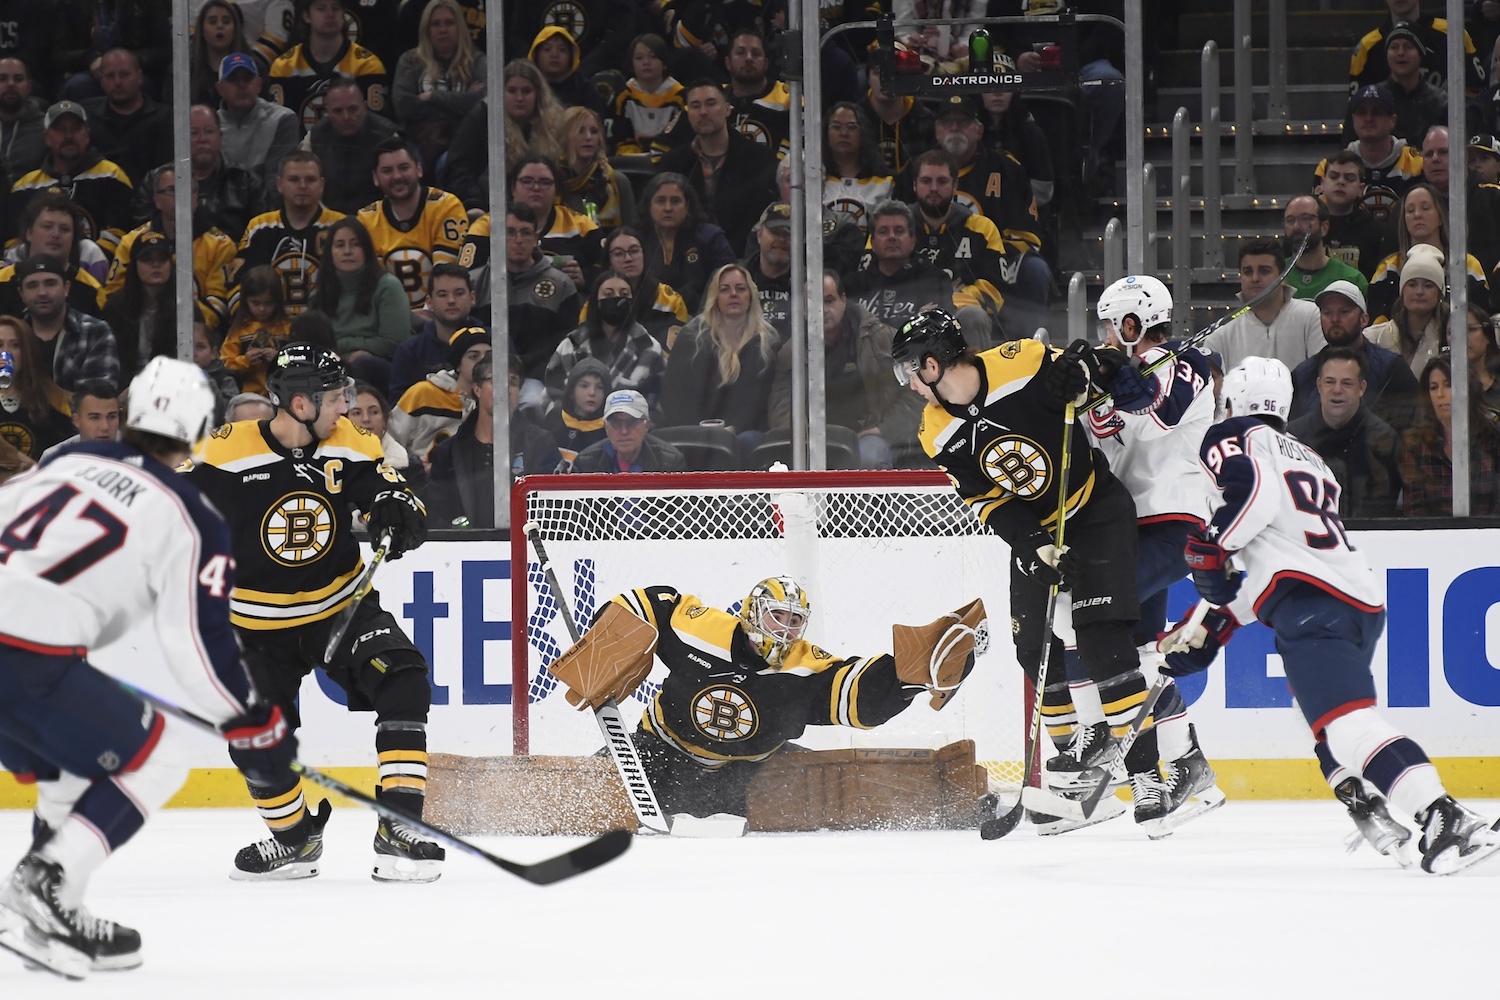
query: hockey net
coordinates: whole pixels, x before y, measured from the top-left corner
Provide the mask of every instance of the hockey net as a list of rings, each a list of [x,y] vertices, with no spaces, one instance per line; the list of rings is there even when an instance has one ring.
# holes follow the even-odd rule
[[[810,726],[798,743],[817,749],[852,747],[939,747],[958,739],[971,738],[994,786],[1017,788],[1022,776],[1026,684],[1008,638],[1008,548],[984,529],[941,472],[904,471],[541,476],[521,479],[512,494],[514,745],[516,754],[590,754],[600,746],[597,726],[567,703],[557,682],[545,669],[571,642],[549,586],[522,527],[535,522],[576,620],[584,627],[601,603],[629,589],[665,584],[734,613],[755,582],[770,575],[791,575],[807,589],[813,610],[806,637],[839,656],[889,653],[892,624],[923,625],[979,596],[985,599],[991,640],[957,697],[940,712],[930,709],[926,693],[893,720],[873,730]],[[626,720],[636,721],[665,674],[659,661],[649,679],[621,709]]]

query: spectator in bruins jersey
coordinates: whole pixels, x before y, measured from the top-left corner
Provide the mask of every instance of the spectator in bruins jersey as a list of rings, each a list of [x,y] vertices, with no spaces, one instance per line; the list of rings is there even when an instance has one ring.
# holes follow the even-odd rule
[[[665,354],[661,346],[642,325],[633,319],[633,292],[625,276],[611,270],[601,274],[592,287],[582,324],[568,334],[557,346],[545,368],[544,381],[554,406],[563,399],[572,368],[585,358],[595,358],[609,368],[608,386],[637,389],[653,400],[657,397],[666,363]]]
[[[680,331],[669,356],[661,394],[662,423],[666,426],[692,425],[707,420],[718,420],[736,435],[740,460],[746,461],[769,425],[769,401],[779,337],[760,312],[758,292],[745,266],[733,262],[718,269],[710,279],[703,309]]]
[[[582,57],[577,43],[568,30],[558,25],[550,25],[542,28],[535,37],[528,53],[528,59],[534,63],[560,103],[566,107],[583,106],[601,113],[604,109],[602,97],[587,78],[577,72]]]
[[[679,293],[690,310],[701,301],[708,278],[717,268],[736,260],[732,246],[723,228],[705,219],[699,194],[683,175],[664,170],[655,175],[644,188],[640,202],[646,207],[646,218],[643,222],[645,269]]]
[[[957,287],[953,296],[956,314],[971,343],[989,344],[999,331],[1002,340],[1031,335],[1039,321],[1038,312],[1016,303],[1006,310],[1007,298],[1002,294],[1006,247],[992,220],[974,213],[956,198],[956,168],[950,156],[940,148],[921,153],[911,164],[916,194],[917,246],[915,256],[949,273]]]
[[[160,232],[148,231],[132,242],[119,286],[104,302],[102,317],[114,333],[119,352],[122,376],[128,384],[150,358],[160,355],[175,357],[177,349],[176,282],[173,242]]]
[[[1365,86],[1354,95],[1349,104],[1355,138],[1346,148],[1357,155],[1363,168],[1364,191],[1363,202],[1379,224],[1384,224],[1398,199],[1414,185],[1422,181],[1422,159],[1418,151],[1394,134],[1397,119],[1394,101],[1387,92],[1376,86]],[[1325,158],[1315,167],[1314,189],[1318,190],[1328,162]]]
[[[1328,232],[1324,240],[1329,254],[1356,268],[1368,282],[1383,256],[1386,233],[1363,202],[1365,188],[1363,163],[1356,152],[1344,148],[1326,161],[1320,197],[1329,212]]]
[[[466,113],[479,104],[485,95],[486,59],[483,51],[476,51],[464,23],[463,14],[455,0],[431,0],[421,14],[417,46],[403,53],[394,71],[393,94],[396,117],[421,150],[425,168],[436,177],[438,158],[448,149],[458,125]]]
[[[112,252],[130,223],[131,182],[120,166],[105,158],[92,146],[87,113],[82,106],[71,101],[60,101],[50,106],[44,117],[44,141],[48,153],[37,168],[21,176],[11,188],[5,207],[4,233],[12,233],[27,203],[40,192],[56,189],[69,197],[78,207],[83,226],[79,236],[92,239],[107,253]]]
[[[190,197],[193,231],[192,247],[195,302],[204,321],[223,329],[229,313],[229,278],[235,267],[236,243],[212,224],[212,220],[198,208],[196,184],[192,184]],[[142,183],[150,187],[153,207],[149,221],[125,234],[117,245],[101,295],[101,301],[122,287],[124,268],[129,259],[132,245],[147,232],[161,233],[176,245],[175,182],[175,167],[169,164],[148,173]]]
[[[625,278],[632,290],[632,319],[644,326],[664,349],[668,349],[678,328],[691,317],[683,297],[674,289],[660,280],[646,268],[646,255],[642,233],[634,227],[621,227],[610,233],[604,244],[604,254],[610,269]]]
[[[439,264],[434,266],[428,280],[428,311],[430,316],[419,329],[398,346],[392,359],[389,386],[389,397],[399,400],[408,388],[428,375],[445,367],[449,342],[459,329],[485,326],[474,314],[475,300],[471,275],[461,264]]]
[[[1432,85],[1445,92],[1448,73],[1447,21],[1437,14],[1423,14],[1421,0],[1387,0],[1389,12],[1383,23],[1360,38],[1351,57],[1349,72],[1349,90],[1354,93],[1364,86],[1379,83],[1389,77],[1391,70],[1387,57],[1387,38],[1399,26],[1416,37],[1421,49],[1421,70]],[[1473,98],[1485,89],[1486,72],[1469,32],[1465,30],[1462,45],[1466,97]]]
[[[610,166],[601,117],[592,108],[570,107],[564,116],[561,167],[561,186],[558,193],[560,203],[606,230],[635,222],[636,210],[633,188],[628,176]]]
[[[326,186],[318,156],[305,150],[293,149],[283,156],[276,170],[275,187],[283,208],[257,215],[251,219],[239,243],[234,269],[235,274],[256,266],[269,266],[275,269],[282,282],[287,314],[294,318],[308,308],[310,298],[317,287],[320,261],[329,228],[344,216],[321,204]],[[231,306],[236,304],[231,293]]]
[[[261,97],[263,81],[261,68],[251,56],[241,51],[225,57],[220,66],[217,88],[221,101],[218,113],[223,158],[227,164],[260,174],[263,188],[269,189],[282,156],[297,145],[302,132],[296,111]]]
[[[824,205],[850,215],[867,232],[869,214],[875,206],[891,197],[894,180],[886,171],[875,142],[874,130],[856,104],[840,101],[831,107],[825,116],[826,128],[823,140],[825,174],[822,195]]]
[[[573,464],[580,452],[606,438],[603,414],[605,401],[611,390],[609,367],[594,357],[582,357],[569,369],[558,406],[547,414],[541,425],[557,445],[561,458],[560,471],[573,472]]]
[[[53,380],[65,391],[71,391],[83,379],[99,379],[119,384],[119,356],[115,337],[107,322],[69,307],[68,267],[63,261],[44,255],[33,255],[15,266],[14,273],[30,330],[38,342],[37,359],[40,370],[50,372]]]
[[[492,350],[490,333],[480,328],[465,328],[455,333],[450,343],[446,368],[414,384],[398,401],[389,418],[389,433],[413,456],[421,460],[424,467],[430,468],[434,446],[451,434],[474,404],[473,391],[475,365],[491,356]]]
[[[508,176],[525,156],[535,154],[555,163],[562,152],[562,118],[564,109],[535,65],[527,60],[517,59],[506,64],[503,71],[505,126],[505,162]],[[462,201],[471,214],[476,215],[489,207],[488,168],[490,154],[485,101],[465,115],[454,136],[443,181]]]
[[[0,316],[0,351],[11,355],[11,385],[0,391],[0,437],[30,459],[39,459],[46,449],[66,439],[74,433],[70,417],[68,392],[57,385],[48,374],[32,330],[25,321],[13,316]]]
[[[1057,256],[1059,235],[1057,206],[1054,202],[1059,171],[1054,168],[1054,153],[1044,130],[1029,110],[1023,98],[1014,91],[980,94],[983,108],[984,141],[992,157],[999,157],[1008,152],[1019,161],[1030,182],[1032,195],[1038,210],[1038,235],[1041,241],[1041,253],[1055,272],[1059,271]],[[996,53],[995,61],[997,72],[1014,72],[1013,60],[1005,53]]]
[[[316,154],[321,162],[327,182],[324,197],[325,205],[337,212],[351,215],[381,196],[373,178],[378,146],[398,132],[397,124],[369,110],[358,82],[351,77],[339,76],[331,81],[324,95],[324,119],[307,131],[301,146]]]
[[[232,0],[208,0],[198,10],[190,44],[189,65],[191,103],[212,106],[218,99],[216,88],[221,62],[229,55],[236,52],[250,53],[251,45],[244,32],[244,18],[240,5]]]
[[[203,104],[195,104],[190,109],[190,159],[193,181],[199,192],[200,207],[211,221],[237,243],[241,239],[251,218],[259,212],[266,198],[259,170],[249,170],[227,164],[222,155],[222,132],[213,108]]]
[[[344,11],[340,0],[296,0],[295,15],[305,34],[305,40],[294,46],[271,64],[268,75],[272,100],[296,113],[302,131],[309,129],[323,117],[323,95],[334,76],[340,74],[354,77],[363,89],[368,106],[372,111],[383,112],[387,109],[387,69],[376,54],[346,37]]]
[[[76,236],[80,229],[78,210],[71,200],[59,190],[43,191],[29,202],[22,217],[20,230],[22,241],[5,252],[5,264],[0,267],[0,314],[19,314],[23,309],[14,275],[14,265],[35,254],[50,256],[67,263],[70,281],[69,306],[91,315],[99,312],[99,297],[103,275],[107,274],[110,259],[94,241]]]
[[[676,173],[698,192],[706,217],[723,229],[731,247],[743,245],[760,212],[775,198],[774,177],[776,158],[772,150],[728,126],[731,110],[723,90],[713,80],[701,79],[689,85],[686,92],[687,119],[694,136],[691,142],[662,155],[659,166],[662,173]]]
[[[1108,378],[1089,344],[1081,339],[1059,353],[1032,339],[1009,342],[977,354],[967,346],[954,318],[934,310],[906,324],[892,340],[896,379],[926,400],[920,432],[923,449],[949,475],[959,495],[990,530],[1011,548],[1010,588],[1014,643],[1019,664],[1035,683],[1045,642],[1050,643],[1049,676],[1041,712],[1072,701],[1066,685],[1057,685],[1064,656],[1061,639],[1043,632],[1050,587],[1069,595],[1078,651],[1089,678],[1099,686],[1105,720],[1116,738],[1124,735],[1147,696],[1132,628],[1140,613],[1136,577],[1137,543],[1135,502],[1079,425],[1072,428],[1066,484],[1059,475],[1065,416],[1082,417],[1065,409],[1065,403],[1084,399],[1096,378]],[[1143,730],[1125,757],[1126,771],[1160,783],[1155,725]],[[1067,517],[1066,548],[1055,546],[1058,513]],[[1066,506],[1061,509],[1059,491],[1065,488]]]
[[[412,309],[420,309],[425,304],[427,275],[435,263],[457,263],[469,220],[459,199],[446,191],[423,184],[423,170],[415,148],[398,136],[383,142],[377,149],[374,179],[383,199],[360,210],[357,216],[369,233],[381,264],[400,281]]]
[[[654,655],[669,672],[644,712],[633,738],[659,804],[671,814],[745,816],[748,784],[765,761],[781,751],[799,749],[793,742],[808,726],[848,726],[866,730],[885,723],[905,709],[925,689],[939,705],[938,685],[956,688],[974,667],[973,631],[984,618],[983,605],[976,601],[962,621],[965,631],[946,656],[932,656],[928,642],[919,655],[842,656],[826,651],[803,636],[810,614],[810,597],[794,579],[778,576],[758,581],[741,603],[737,615],[705,604],[697,597],[663,586],[645,587],[616,596],[602,608],[591,627],[602,636],[621,637],[636,656],[621,656],[591,676],[578,669],[582,648],[576,646],[548,668],[569,686],[569,700],[594,705],[626,698],[649,673]],[[742,707],[736,712],[711,711],[731,702]]]
[[[877,56],[873,51],[867,62],[868,90],[861,106],[874,128],[873,138],[881,155],[884,171],[894,176],[900,174],[912,158],[935,145],[933,136],[935,121],[931,108],[914,97],[889,94],[881,87],[881,72]]]
[[[728,52],[724,62],[729,74],[729,97],[732,110],[731,127],[776,154],[777,158],[784,158],[789,150],[789,111],[790,95],[786,84],[771,76],[766,40],[758,30],[751,26],[734,31],[730,38]]]
[[[431,697],[427,663],[373,590],[358,603],[347,631],[332,657],[325,662],[324,651],[334,619],[351,603],[364,565],[353,529],[354,510],[367,512],[370,537],[390,536],[389,559],[418,547],[427,535],[424,511],[401,476],[383,460],[379,440],[346,419],[351,382],[335,354],[295,343],[277,356],[268,384],[278,412],[268,423],[230,423],[215,433],[189,467],[194,484],[227,516],[237,567],[236,585],[231,594],[231,618],[244,648],[245,662],[258,691],[279,706],[294,730],[302,725],[296,701],[303,677],[318,668],[347,694],[350,711],[375,713],[375,746],[379,761],[378,798],[413,818],[421,815],[426,783],[426,721]],[[250,793],[273,836],[238,852],[232,877],[242,881],[299,878],[317,875],[329,805],[314,814],[307,810],[300,777],[290,774],[284,782],[250,787]],[[381,817],[375,830],[375,880],[423,882],[438,878],[445,852],[404,824]],[[260,475],[245,483],[243,470],[252,466]]]
[[[1397,205],[1395,220],[1397,250],[1383,259],[1376,268],[1368,288],[1368,310],[1372,323],[1379,323],[1389,318],[1403,282],[1403,269],[1413,247],[1425,245],[1435,248],[1444,260],[1447,256],[1451,229],[1447,213],[1447,199],[1439,195],[1431,185],[1423,183],[1410,188]],[[1489,306],[1492,292],[1482,266],[1472,253],[1467,258],[1467,279],[1468,301]],[[1447,282],[1439,282],[1440,289]],[[1413,370],[1420,371],[1420,364]]]
[[[790,341],[791,331],[790,301],[791,297],[790,273],[792,236],[791,229],[791,206],[786,202],[776,201],[766,207],[752,233],[757,249],[743,263],[759,291],[760,312],[776,331],[780,342]]]
[[[510,203],[514,205],[527,204],[538,219],[538,235],[542,251],[552,256],[554,265],[564,272],[577,287],[584,288],[603,266],[599,225],[580,211],[576,211],[560,200],[564,175],[557,163],[534,154],[522,158],[511,175]]]
[[[411,313],[408,295],[394,276],[381,267],[370,235],[359,219],[346,216],[328,226],[316,290],[309,301],[309,310],[323,314],[332,322],[339,353],[362,381],[389,385],[391,361],[397,348],[411,335]]]
[[[632,74],[616,98],[609,121],[609,136],[617,155],[625,156],[650,154],[655,140],[674,124],[685,109],[685,98],[683,85],[668,73],[669,50],[665,40],[658,35],[646,33],[631,40],[629,66]]]
[[[290,320],[285,311],[282,284],[274,268],[263,265],[250,269],[241,275],[238,304],[221,347],[221,356],[227,369],[239,376],[243,391],[262,393],[266,392],[268,372],[282,350],[290,341]]]
[[[933,308],[953,309],[952,278],[946,272],[916,255],[917,239],[916,212],[907,204],[893,199],[876,206],[871,222],[870,249],[858,269],[847,278],[846,291],[865,309],[895,329],[920,313]],[[986,316],[984,323],[971,322],[964,334],[976,345],[988,344],[990,335],[990,324]]]

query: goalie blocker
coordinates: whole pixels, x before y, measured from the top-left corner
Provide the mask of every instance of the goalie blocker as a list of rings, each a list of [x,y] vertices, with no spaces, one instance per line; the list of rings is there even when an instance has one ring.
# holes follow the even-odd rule
[[[977,600],[924,626],[894,626],[895,655],[839,657],[802,638],[808,607],[806,595],[795,581],[775,576],[755,585],[739,618],[668,587],[648,587],[617,596],[601,612],[590,631],[547,669],[567,686],[569,702],[593,707],[627,698],[649,674],[654,654],[669,672],[642,718],[634,740],[658,800],[669,813],[745,815],[749,783],[765,762],[783,749],[801,750],[789,742],[810,725],[842,725],[869,730],[904,710],[916,695],[927,690],[935,710],[949,702],[987,643],[987,622],[982,602]]]

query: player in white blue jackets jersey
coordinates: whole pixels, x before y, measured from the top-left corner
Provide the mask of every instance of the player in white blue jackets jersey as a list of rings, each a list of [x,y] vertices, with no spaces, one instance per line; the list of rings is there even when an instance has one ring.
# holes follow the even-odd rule
[[[1135,499],[1138,546],[1136,573],[1141,615],[1131,630],[1143,671],[1152,682],[1160,660],[1155,641],[1165,626],[1169,588],[1188,574],[1182,551],[1190,529],[1202,527],[1202,491],[1197,469],[1199,443],[1214,419],[1215,399],[1207,356],[1194,348],[1178,355],[1180,344],[1169,340],[1173,305],[1170,290],[1158,279],[1148,275],[1129,275],[1109,285],[1096,304],[1106,347],[1094,352],[1099,384],[1111,393],[1111,400],[1086,412],[1088,437]],[[1145,770],[1132,778],[1135,820],[1152,836],[1163,836],[1184,822],[1224,803],[1212,769],[1202,752],[1175,684],[1168,683],[1153,711],[1162,766],[1160,774]],[[1088,764],[1120,767],[1101,720],[1087,719],[1075,727],[1071,745],[1048,763],[1049,785],[1061,791],[1076,786]],[[1066,654],[1068,697],[1089,683],[1073,650]],[[1177,359],[1145,374],[1146,368],[1171,354]]]
[[[217,397],[202,372],[189,363],[158,357],[131,383],[130,409],[120,441],[79,443],[60,449],[34,469],[0,487],[0,753],[0,765],[37,788],[33,846],[0,888],[0,945],[60,974],[78,978],[92,970],[133,968],[141,963],[139,933],[89,914],[80,906],[88,878],[182,785],[188,767],[177,745],[179,724],[168,720],[86,661],[92,651],[116,641],[139,622],[154,625],[161,660],[201,714],[219,725],[231,742],[231,755],[252,782],[288,770],[296,745],[278,709],[258,706],[228,614],[235,569],[225,521],[174,468],[210,430]]]
[[[1370,666],[1385,620],[1381,588],[1363,556],[1353,548],[1338,515],[1339,484],[1319,455],[1283,432],[1292,392],[1290,374],[1279,360],[1251,357],[1226,375],[1222,389],[1229,418],[1211,428],[1200,449],[1201,469],[1208,479],[1210,516],[1204,530],[1189,537],[1185,555],[1202,599],[1216,606],[1198,627],[1186,622],[1163,640],[1163,648],[1182,647],[1167,654],[1165,671],[1177,675],[1207,668],[1237,626],[1256,618],[1272,628],[1289,684],[1317,742],[1316,754],[1326,778],[1372,846],[1406,864],[1419,854],[1423,870],[1441,875],[1464,868],[1500,849],[1500,838],[1484,819],[1449,797],[1424,750],[1375,712],[1376,692]],[[1412,852],[1409,831],[1389,817],[1386,801],[1415,823],[1422,836]]]

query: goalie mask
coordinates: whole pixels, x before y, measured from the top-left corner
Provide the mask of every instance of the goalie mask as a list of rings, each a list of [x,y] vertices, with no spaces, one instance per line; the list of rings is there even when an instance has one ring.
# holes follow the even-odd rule
[[[740,615],[748,636],[758,653],[772,666],[779,666],[787,650],[801,638],[810,616],[810,607],[807,594],[797,582],[787,577],[778,576],[764,579],[754,586],[742,605]]]

